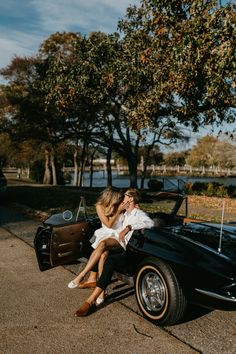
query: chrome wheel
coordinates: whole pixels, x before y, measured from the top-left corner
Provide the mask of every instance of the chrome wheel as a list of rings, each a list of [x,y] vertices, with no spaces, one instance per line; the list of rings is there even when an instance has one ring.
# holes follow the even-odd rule
[[[166,299],[166,289],[164,284],[162,280],[158,274],[153,272],[148,272],[143,278],[140,285],[140,289],[142,296],[143,301],[147,307],[150,311],[155,311],[159,310],[165,305]]]
[[[137,271],[135,279],[135,289],[137,302],[141,311],[145,317],[159,325],[169,325],[177,323],[182,319],[186,309],[187,303],[184,293],[177,278],[175,273],[169,265],[161,260],[153,258],[148,258],[143,260]]]

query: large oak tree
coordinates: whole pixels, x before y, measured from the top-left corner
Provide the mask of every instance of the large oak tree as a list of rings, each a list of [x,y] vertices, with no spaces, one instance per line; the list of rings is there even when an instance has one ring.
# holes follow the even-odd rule
[[[37,96],[37,89],[44,100],[46,115],[53,123],[55,137],[66,139],[81,139],[85,145],[92,142],[106,149],[108,160],[113,150],[125,159],[129,165],[130,181],[131,186],[137,186],[137,170],[140,146],[148,144],[146,163],[151,149],[157,144],[170,144],[187,136],[182,126],[187,126],[196,131],[205,124],[231,122],[235,120],[235,90],[236,84],[235,71],[236,28],[235,7],[231,5],[219,8],[216,1],[206,0],[185,1],[181,0],[142,0],[140,6],[129,7],[125,17],[118,25],[121,35],[116,33],[109,35],[98,32],[92,33],[87,37],[83,37],[79,34],[55,34],[42,44],[40,51],[40,62],[37,70],[38,76],[32,86]]]

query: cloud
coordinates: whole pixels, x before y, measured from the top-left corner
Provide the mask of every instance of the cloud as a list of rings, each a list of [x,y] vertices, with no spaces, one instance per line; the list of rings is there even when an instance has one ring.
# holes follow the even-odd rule
[[[35,54],[38,48],[41,39],[38,35],[28,33],[16,31],[12,31],[6,36],[1,35],[0,42],[1,53],[0,62],[0,68],[6,67],[14,56],[29,56]],[[0,25],[0,33],[4,33],[2,31]]]
[[[28,56],[36,53],[41,43],[53,33],[67,31],[80,32],[83,34],[87,34],[93,31],[103,31],[109,33],[116,31],[118,20],[124,16],[127,7],[131,4],[139,4],[140,0],[86,0],[26,0],[22,1],[16,0],[5,0],[0,2],[0,68],[6,67],[14,56]]]
[[[117,22],[124,16],[129,5],[139,5],[141,0],[20,0],[1,0],[0,5],[0,68],[4,67],[10,63],[11,59],[14,55],[25,56],[36,53],[43,41],[49,37],[52,33],[65,31],[80,32],[83,34],[88,34],[93,31],[103,31],[109,33],[117,31]],[[222,5],[227,1],[222,0]]]
[[[45,2],[41,0],[32,0],[31,3],[35,8],[41,21],[43,30],[50,32],[76,30],[86,33],[96,30],[101,30],[107,32],[114,32],[116,29],[118,19],[124,15],[129,4],[138,4],[140,0],[125,0],[119,1],[99,0],[91,0],[87,1],[81,0],[53,0]]]

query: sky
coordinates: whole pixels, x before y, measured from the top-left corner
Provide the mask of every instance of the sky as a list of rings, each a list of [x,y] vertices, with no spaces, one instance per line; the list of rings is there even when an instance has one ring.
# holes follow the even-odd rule
[[[93,31],[102,31],[108,33],[114,33],[117,29],[117,21],[124,16],[128,5],[136,5],[140,4],[140,0],[47,0],[1,0],[0,5],[0,68],[6,67],[14,56],[28,56],[32,54],[36,54],[41,43],[53,33],[66,31],[79,32],[86,35]]]
[[[0,68],[6,67],[14,56],[27,56],[36,54],[41,43],[53,33],[66,31],[79,32],[86,35],[93,31],[102,31],[108,33],[116,32],[118,20],[124,16],[128,5],[139,5],[141,0],[43,0],[1,0],[0,5]],[[223,6],[227,2],[223,0],[221,2]],[[236,0],[232,1],[236,4]]]

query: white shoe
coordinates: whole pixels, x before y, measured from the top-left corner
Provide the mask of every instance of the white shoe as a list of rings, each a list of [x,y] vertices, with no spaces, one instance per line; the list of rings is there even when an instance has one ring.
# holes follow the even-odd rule
[[[68,288],[73,289],[79,286],[77,285],[79,284],[77,284],[72,281],[68,284]]]
[[[105,298],[98,297],[96,300],[96,305],[98,306],[102,304],[105,300]]]

